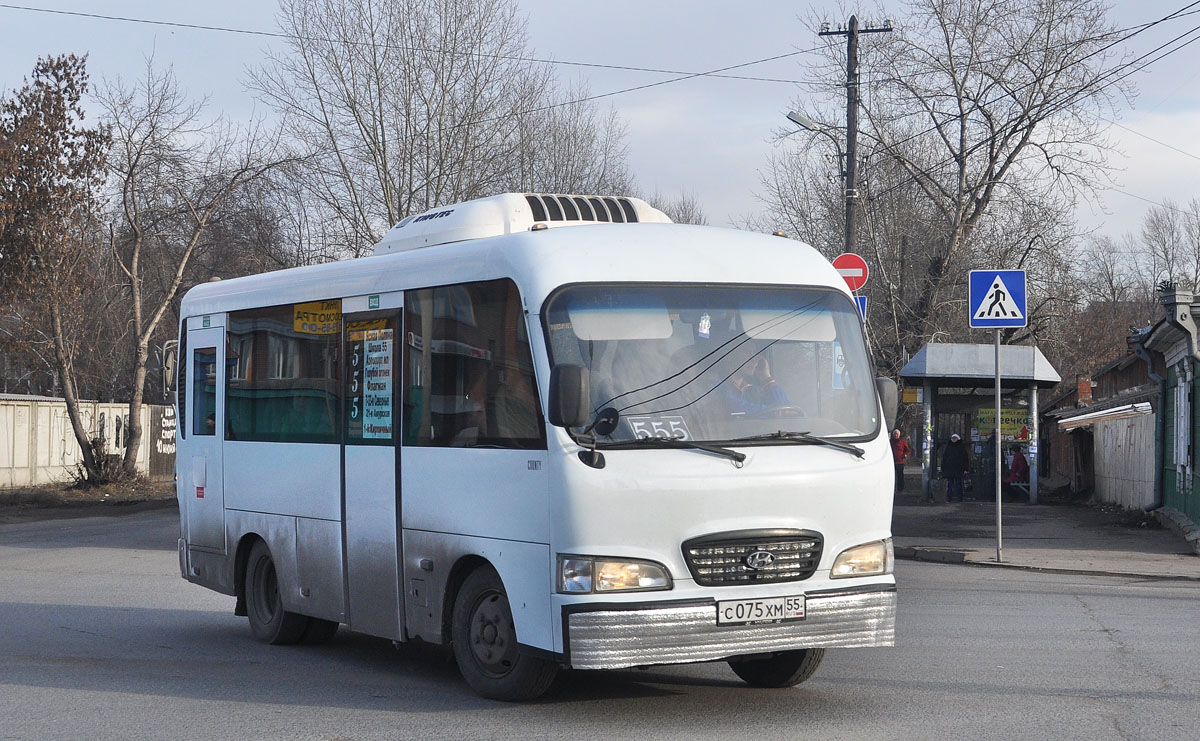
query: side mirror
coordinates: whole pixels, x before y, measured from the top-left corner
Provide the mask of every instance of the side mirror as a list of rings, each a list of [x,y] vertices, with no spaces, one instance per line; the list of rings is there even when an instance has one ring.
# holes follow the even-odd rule
[[[877,377],[876,382],[877,389],[882,407],[887,432],[895,428],[898,408],[898,389],[895,381],[885,377]]]
[[[172,392],[176,390],[176,386],[178,353],[178,341],[170,341],[164,344],[162,351],[162,367],[164,396],[168,395]]]
[[[590,421],[589,414],[590,384],[588,370],[581,365],[563,364],[554,366],[550,375],[548,420],[552,425],[569,428],[586,426]]]

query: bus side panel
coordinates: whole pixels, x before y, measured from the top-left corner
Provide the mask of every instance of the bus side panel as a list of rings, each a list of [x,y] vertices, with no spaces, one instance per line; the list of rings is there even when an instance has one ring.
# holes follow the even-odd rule
[[[235,595],[237,582],[235,546],[248,534],[262,539],[270,549],[280,584],[281,599],[286,610],[340,622],[345,622],[340,522],[226,510],[226,532],[231,546],[227,554],[192,548],[187,551],[192,573],[184,575],[188,580],[224,594]]]
[[[225,501],[227,509],[265,512],[336,521],[341,519],[340,447],[336,445],[313,443],[275,443],[226,440],[223,447],[226,488]]]
[[[553,583],[549,545],[473,537],[405,529],[403,533],[404,571],[409,577],[405,603],[407,636],[435,643],[449,642],[450,636],[442,634],[441,618],[447,606],[447,580],[455,564],[465,557],[477,556],[489,562],[497,571],[503,583],[512,612],[519,643],[551,652],[554,646],[550,600]],[[432,570],[422,568],[422,560],[431,562]],[[414,588],[414,581],[424,582]]]
[[[398,533],[395,476],[395,446],[349,446],[345,447],[345,522],[348,625],[353,630],[396,640],[402,639]]]
[[[296,518],[296,543],[300,596],[301,612],[311,616],[345,623],[345,593],[343,581],[341,526],[339,522],[309,518]],[[385,637],[394,637],[371,631],[365,631]]]
[[[549,511],[546,450],[532,450],[446,447],[417,447],[403,446],[402,450],[401,493],[403,504],[403,527],[540,543],[549,543]]]
[[[285,610],[312,615],[307,605],[308,600],[302,597],[296,550],[297,522],[295,517],[255,512],[226,510],[227,536],[231,545],[229,554],[226,558],[226,578],[233,584],[236,558],[234,544],[239,544],[244,536],[253,535],[263,540],[269,548],[277,575],[281,602]]]

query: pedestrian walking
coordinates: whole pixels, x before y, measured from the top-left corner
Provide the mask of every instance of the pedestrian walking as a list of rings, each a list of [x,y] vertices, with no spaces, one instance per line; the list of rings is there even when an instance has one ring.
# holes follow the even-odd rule
[[[899,493],[903,491],[904,487],[904,467],[911,453],[910,447],[908,443],[904,438],[902,431],[898,428],[893,431],[890,442],[895,466],[895,477],[894,492]]]
[[[950,441],[942,454],[941,467],[941,475],[947,482],[947,502],[959,501],[964,501],[963,479],[970,467],[970,460],[966,444],[962,442],[961,436],[956,433],[951,435]]]

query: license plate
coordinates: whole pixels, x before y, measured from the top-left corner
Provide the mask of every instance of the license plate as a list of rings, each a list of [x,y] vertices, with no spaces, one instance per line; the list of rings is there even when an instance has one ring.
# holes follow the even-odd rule
[[[805,594],[775,598],[721,601],[717,603],[717,625],[727,625],[765,624],[802,620],[806,617],[806,605]]]

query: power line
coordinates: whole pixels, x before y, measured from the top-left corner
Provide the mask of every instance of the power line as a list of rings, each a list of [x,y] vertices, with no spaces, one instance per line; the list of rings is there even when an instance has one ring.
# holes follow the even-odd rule
[[[1112,120],[1104,118],[1101,118],[1109,123],[1131,133],[1191,158],[1200,160],[1200,156],[1184,150],[1167,143]]]
[[[1099,76],[1094,82],[1099,82],[1107,77],[1112,77],[1098,88],[1070,93],[1058,101],[1049,101],[1045,107],[1062,108],[1083,97],[1090,97],[1182,49],[1200,39],[1200,35],[1144,63],[1139,64],[1148,57],[1200,30],[1199,25],[1148,52]],[[1182,16],[1183,11],[1200,4],[1198,0],[1155,22],[1146,24],[1133,33],[1100,48],[1071,64],[1078,64],[1116,44],[1126,40],[1159,23]],[[946,120],[891,144],[888,148],[893,148],[938,130],[942,125],[965,118],[960,114],[951,114]],[[905,179],[870,197],[873,201],[884,196],[916,179],[910,176]],[[981,104],[977,108],[985,107],[1036,83],[1031,81],[1003,95]],[[956,161],[956,157],[952,156],[934,165],[934,169]]]
[[[574,104],[593,101],[604,98],[701,77],[711,77],[717,73],[786,58],[810,52],[814,50],[801,50],[716,69],[706,72],[686,73],[674,78],[593,95],[565,102],[552,104],[519,112],[515,112],[477,121],[470,122],[471,125],[481,123],[489,123],[525,114],[534,113]],[[456,128],[469,124],[463,123],[448,128]]]
[[[1173,211],[1191,217],[1196,217],[1195,213],[1164,203],[1148,198],[1134,194],[1119,188],[1113,187],[1107,189],[1131,198],[1148,203],[1166,210]]]
[[[711,76],[716,73],[776,60],[811,52],[815,49],[792,52],[720,68],[706,72],[692,73],[669,79],[588,96],[571,100],[503,114],[488,118],[462,122],[448,126],[444,126],[428,132],[428,136],[434,136],[443,131],[496,122],[530,114],[578,104],[700,77]],[[370,143],[344,145],[340,150],[350,152],[374,149]],[[330,154],[339,151],[335,144],[314,150],[311,154]],[[398,141],[400,138],[390,139],[385,137],[384,143]]]
[[[1131,38],[1156,25],[1182,16],[1182,12],[1200,4],[1200,0],[1197,0],[1158,20],[1144,24],[1131,33],[1102,46],[1081,58],[1059,68],[1055,73],[1064,71],[1067,67],[1079,64]],[[1172,43],[1196,31],[1198,26],[1130,62],[1114,68],[1097,78],[1096,83],[1107,76],[1115,74],[1134,65]],[[964,118],[963,114],[948,114],[946,120],[891,144],[890,147],[895,147],[936,131],[943,125]],[[975,106],[978,109],[990,105],[1036,84],[1039,80],[1032,80],[992,99]],[[1074,98],[1079,97],[1081,93],[1075,93],[1063,100],[1059,107],[1072,103]],[[1109,86],[1112,82],[1088,93],[1088,97]],[[1155,59],[1135,71],[1139,71],[1159,59]],[[947,162],[954,160],[950,158]]]
[[[287,41],[308,41],[332,44],[345,44],[373,48],[440,53],[446,50],[374,42],[291,35],[284,33],[231,27],[189,23],[55,9],[40,8],[0,3],[0,9],[6,9],[90,19],[243,35],[279,39]],[[529,62],[553,65],[688,76],[693,77],[709,77],[747,81],[792,84],[815,84],[804,80],[719,74],[715,72],[694,73],[685,71],[603,63],[582,62],[512,55],[504,55],[473,52],[458,52],[451,49],[450,53],[518,62]],[[758,64],[790,56],[818,51],[821,47],[762,60],[753,64]]]

